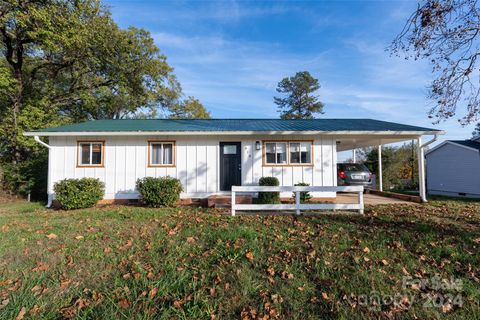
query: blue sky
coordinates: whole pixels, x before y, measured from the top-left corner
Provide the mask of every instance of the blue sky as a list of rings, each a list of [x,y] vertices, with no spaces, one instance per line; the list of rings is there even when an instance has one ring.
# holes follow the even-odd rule
[[[325,106],[324,118],[371,118],[442,129],[448,132],[442,139],[464,139],[470,137],[473,126],[461,127],[455,119],[433,125],[427,117],[427,112],[431,104],[426,98],[428,84],[432,77],[430,65],[423,61],[414,61],[390,56],[385,49],[403,26],[406,18],[416,6],[416,1],[266,1],[120,1],[112,0],[105,3],[110,6],[114,19],[123,27],[133,26],[145,28],[150,31],[158,46],[167,57],[169,64],[173,67],[186,95],[192,95],[199,99],[215,118],[278,118],[276,107],[273,101],[276,85],[283,77],[293,75],[298,71],[307,70],[320,80],[321,87],[318,93]]]

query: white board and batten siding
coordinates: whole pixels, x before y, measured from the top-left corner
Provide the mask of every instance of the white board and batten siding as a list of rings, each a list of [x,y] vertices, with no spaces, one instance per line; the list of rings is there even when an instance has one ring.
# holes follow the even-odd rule
[[[94,177],[99,179],[105,183],[105,199],[135,199],[139,197],[135,189],[137,179],[149,176],[154,177],[169,176],[177,178],[181,181],[184,191],[180,197],[185,198],[204,198],[214,194],[220,194],[225,193],[220,190],[220,170],[219,166],[220,142],[241,141],[242,151],[242,185],[258,185],[259,179],[263,176],[273,176],[278,178],[281,186],[292,186],[296,183],[303,182],[308,183],[313,186],[336,186],[336,142],[334,138],[326,136],[316,137],[313,141],[313,166],[263,166],[262,155],[262,150],[256,150],[255,145],[256,141],[269,140],[312,140],[301,136],[202,136],[196,137],[174,136],[112,136],[80,137],[70,136],[66,137],[50,137],[49,142],[51,146],[50,153],[49,169],[50,173],[48,191],[52,195],[54,182],[68,178]],[[148,140],[171,140],[175,141],[176,162],[174,167],[148,167]],[[104,141],[104,167],[93,168],[83,167],[77,167],[78,150],[77,141],[100,140]],[[314,193],[314,197],[335,197],[335,192]],[[292,194],[281,194],[290,198]]]
[[[459,196],[474,197],[480,197],[480,151],[467,148],[451,143],[447,143],[426,154],[427,174],[427,193],[435,195]]]

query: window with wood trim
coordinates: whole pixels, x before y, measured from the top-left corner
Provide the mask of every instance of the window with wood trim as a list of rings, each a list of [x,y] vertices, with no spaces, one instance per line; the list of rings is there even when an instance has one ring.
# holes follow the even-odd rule
[[[175,143],[172,141],[149,141],[149,166],[175,166]]]
[[[269,166],[269,165],[274,166],[303,165],[312,165],[312,149],[313,141],[264,141],[264,165]]]
[[[287,143],[285,142],[266,142],[265,145],[265,163],[268,164],[281,164],[287,164]]]
[[[289,144],[290,156],[290,164],[311,164],[311,157],[312,143],[310,142],[290,142]]]
[[[77,166],[94,167],[99,167],[103,166],[104,152],[104,141],[78,141],[78,159]]]

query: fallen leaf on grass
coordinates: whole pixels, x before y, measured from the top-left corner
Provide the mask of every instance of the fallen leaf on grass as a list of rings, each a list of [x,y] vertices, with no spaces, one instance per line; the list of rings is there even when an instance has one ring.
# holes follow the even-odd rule
[[[24,317],[26,313],[26,308],[24,307],[22,307],[20,311],[16,317],[15,320],[22,320]]]
[[[383,259],[381,261],[384,266],[385,264],[385,266],[389,264],[387,260]]]
[[[35,296],[40,295],[43,290],[43,288],[41,286],[37,285],[35,286],[31,289],[31,291],[34,295]]]
[[[104,253],[108,254],[109,253],[113,250],[109,247],[107,247],[103,250],[104,252]]]
[[[125,299],[122,299],[119,303],[120,308],[125,309],[129,307],[130,305],[130,304],[129,300]]]
[[[75,237],[76,240],[80,240],[84,239],[84,236],[79,235]]]
[[[213,297],[216,296],[217,291],[216,288],[212,287],[214,288],[210,288],[209,293],[210,291],[210,295]]]
[[[129,239],[126,244],[122,246],[119,248],[121,251],[125,251],[127,249],[131,248],[133,245],[133,240],[131,239]]]
[[[268,267],[267,269],[267,273],[271,276],[273,277],[275,275],[275,271],[273,267]]]
[[[49,238],[47,239],[55,239],[59,236],[55,235],[57,234],[51,233],[45,237]]]
[[[178,300],[174,301],[174,306],[179,309],[181,309],[183,305],[185,302],[182,300]]]
[[[0,305],[0,309],[4,308],[5,307],[9,304],[10,300],[8,299],[6,299],[2,301]]]
[[[247,259],[251,262],[253,262],[254,258],[254,256],[252,252],[251,251],[247,251],[245,255]]]
[[[187,237],[186,241],[188,242],[186,243],[194,243],[195,242],[195,238],[193,237]]]
[[[72,281],[73,280],[63,280],[65,281],[61,281],[60,286],[60,288],[64,289],[69,286]]]
[[[448,303],[443,305],[442,306],[442,311],[443,313],[447,313],[452,310],[452,304]]]
[[[152,299],[156,296],[158,292],[158,288],[154,288],[150,290],[149,295],[150,299]]]
[[[322,293],[322,297],[323,299],[328,301],[329,299],[329,297],[327,293],[323,292]]]
[[[369,253],[370,251],[371,250],[367,247],[366,246],[363,250],[364,253]]]
[[[36,305],[35,305],[30,309],[29,314],[31,316],[35,316],[39,314],[41,309],[40,306]]]
[[[36,267],[34,267],[31,271],[35,272],[40,271],[45,271],[49,269],[49,266],[43,262],[39,262]]]

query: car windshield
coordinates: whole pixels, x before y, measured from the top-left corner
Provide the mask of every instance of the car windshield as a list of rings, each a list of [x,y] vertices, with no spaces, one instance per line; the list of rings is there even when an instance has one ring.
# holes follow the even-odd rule
[[[340,164],[340,166],[341,170],[348,171],[369,171],[367,167],[363,164]]]

